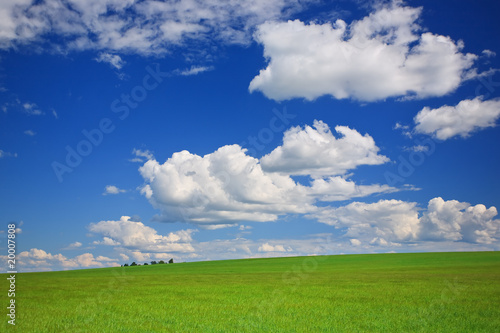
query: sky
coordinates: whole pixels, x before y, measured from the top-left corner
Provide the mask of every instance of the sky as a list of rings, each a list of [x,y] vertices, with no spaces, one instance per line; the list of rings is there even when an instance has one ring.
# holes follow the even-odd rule
[[[103,0],[17,0],[0,2],[0,208],[2,258],[6,263],[8,224],[16,224],[18,270],[22,272],[92,268],[172,259],[176,262],[247,258],[368,253],[450,251],[500,251],[499,187],[500,151],[500,43],[499,2],[491,1],[250,0],[201,1]]]

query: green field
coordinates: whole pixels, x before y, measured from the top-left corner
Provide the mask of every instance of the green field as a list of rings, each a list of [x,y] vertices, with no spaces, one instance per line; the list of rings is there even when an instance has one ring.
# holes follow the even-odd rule
[[[377,254],[235,260],[81,270],[72,271],[17,274],[16,289],[16,326],[7,325],[7,316],[1,326],[11,331],[26,332],[363,332],[500,332],[500,252],[460,253]],[[7,304],[7,290],[2,291],[2,306]],[[8,275],[1,274],[3,282]]]

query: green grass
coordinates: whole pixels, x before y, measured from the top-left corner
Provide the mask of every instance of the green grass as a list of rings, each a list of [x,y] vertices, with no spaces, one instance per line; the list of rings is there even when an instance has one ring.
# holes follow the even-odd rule
[[[17,310],[16,327],[8,330],[23,332],[286,332],[500,332],[500,252],[476,252],[472,253],[433,253],[350,255],[217,261],[71,271],[17,274],[16,298]],[[2,292],[2,306],[7,302],[6,292]]]

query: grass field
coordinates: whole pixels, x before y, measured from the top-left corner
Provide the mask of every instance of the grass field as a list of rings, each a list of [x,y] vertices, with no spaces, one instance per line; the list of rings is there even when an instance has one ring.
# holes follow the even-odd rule
[[[73,271],[17,274],[16,289],[16,326],[7,325],[7,316],[0,327],[19,332],[282,332],[500,332],[500,252],[460,253],[378,254],[235,260],[81,270]],[[6,310],[7,298],[7,289],[2,294],[2,308]],[[0,276],[5,281],[6,273]]]

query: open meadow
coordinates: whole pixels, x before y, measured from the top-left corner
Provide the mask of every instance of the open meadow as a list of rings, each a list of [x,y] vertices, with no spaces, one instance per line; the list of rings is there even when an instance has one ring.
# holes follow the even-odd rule
[[[215,261],[36,273],[17,273],[16,308],[16,326],[7,325],[5,317],[2,325],[10,331],[27,332],[283,332],[500,332],[500,252],[475,252],[471,253],[428,253],[347,255]],[[6,293],[1,292],[4,311],[7,300]],[[8,275],[1,274],[3,282]]]

